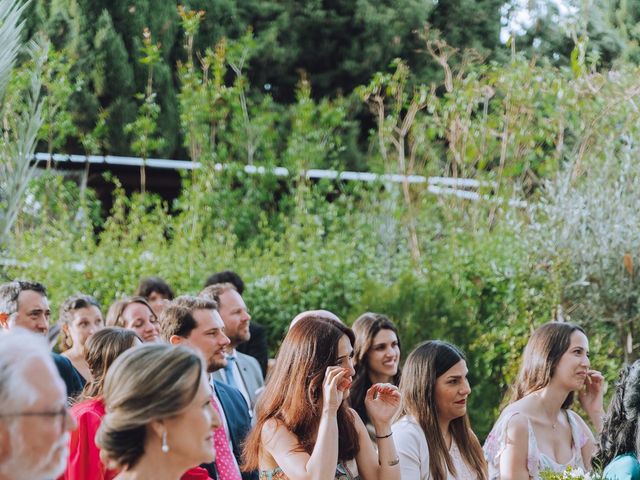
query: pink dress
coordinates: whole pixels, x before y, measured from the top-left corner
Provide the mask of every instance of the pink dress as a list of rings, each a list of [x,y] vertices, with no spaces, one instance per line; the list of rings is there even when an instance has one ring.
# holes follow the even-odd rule
[[[572,438],[572,456],[568,464],[560,464],[543,453],[539,451],[536,437],[530,421],[528,421],[528,443],[527,466],[530,478],[539,479],[542,471],[551,471],[561,473],[569,467],[586,471],[582,455],[581,449],[586,443],[588,439],[574,416],[578,415],[569,410],[565,410],[571,430]],[[500,458],[506,446],[506,436],[507,426],[510,419],[521,412],[507,407],[502,413],[487,438],[483,447],[489,470],[489,480],[498,480],[500,476],[499,468]]]

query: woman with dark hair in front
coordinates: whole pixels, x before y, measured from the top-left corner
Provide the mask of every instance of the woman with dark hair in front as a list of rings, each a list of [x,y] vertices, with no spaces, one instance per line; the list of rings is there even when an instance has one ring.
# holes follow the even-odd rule
[[[204,362],[200,355],[184,347],[159,344],[149,344],[127,351],[116,360],[107,373],[103,389],[106,412],[96,437],[96,442],[101,450],[101,455],[110,465],[121,470],[116,480],[152,479],[157,480],[177,480],[188,470],[201,463],[209,463],[216,459],[213,443],[213,429],[221,426],[220,419],[211,405],[211,394]]]
[[[403,400],[403,416],[392,426],[400,459],[403,479],[421,480],[472,479],[487,480],[487,468],[480,443],[471,428],[467,413],[467,399],[471,391],[467,378],[466,359],[458,348],[446,342],[438,341],[426,341],[411,352],[406,361],[400,387]]]
[[[599,448],[593,460],[594,467],[605,467],[603,474],[607,480],[640,480],[640,430],[638,421],[640,414],[640,360],[636,360],[632,365],[626,367],[621,371],[614,395],[610,404],[599,440]]]
[[[137,296],[145,298],[158,318],[164,310],[168,304],[174,297],[173,291],[166,281],[159,277],[154,276],[142,278],[133,296]]]
[[[244,451],[244,470],[259,469],[261,480],[275,479],[344,480],[354,479],[373,480],[400,480],[400,470],[390,427],[392,418],[400,408],[400,395],[396,387],[388,384],[376,384],[370,388],[365,402],[369,417],[375,426],[378,440],[378,454],[374,449],[364,425],[359,417],[345,402],[354,372],[352,362],[354,335],[350,329],[338,321],[314,316],[305,316],[290,329],[279,350],[275,367],[269,374],[264,392],[256,405],[256,424],[246,440]]]
[[[95,443],[95,436],[105,412],[104,402],[102,398],[105,375],[110,366],[121,353],[137,345],[141,345],[140,339],[134,332],[120,328],[111,328],[107,327],[97,332],[87,340],[87,360],[92,376],[92,380],[86,384],[76,404],[71,408],[71,414],[76,420],[78,428],[71,433],[69,448],[69,460],[63,478],[67,480],[81,480],[85,479],[100,480],[112,480],[117,474],[117,470],[108,470],[100,460],[99,450]]]
[[[64,345],[67,349],[61,354],[69,359],[82,378],[85,383],[92,380],[91,371],[86,358],[86,342],[93,334],[104,327],[104,323],[99,303],[92,297],[87,295],[75,295],[66,299],[60,307],[59,322],[63,336]]]
[[[576,391],[581,405],[597,431],[601,430],[603,413],[603,389],[604,379],[600,373],[590,368],[588,339],[582,328],[573,324],[561,322],[550,322],[536,329],[530,337],[524,352],[523,360],[508,405],[503,411],[486,440],[484,450],[489,466],[489,479],[537,479],[545,471],[562,472],[569,468],[583,470],[590,466],[595,444],[593,435],[581,417],[569,409]]]
[[[106,325],[125,328],[134,331],[141,339],[145,343],[152,343],[160,341],[160,329],[158,319],[151,306],[144,297],[136,296],[115,301],[110,307],[106,319]]]
[[[375,443],[375,432],[366,411],[365,404],[366,393],[373,384],[380,383],[388,383],[398,386],[400,379],[400,344],[396,327],[387,316],[381,314],[367,312],[358,317],[352,327],[355,336],[354,357],[354,366],[356,373],[350,390],[349,401],[351,406],[358,414],[367,427],[371,438]]]

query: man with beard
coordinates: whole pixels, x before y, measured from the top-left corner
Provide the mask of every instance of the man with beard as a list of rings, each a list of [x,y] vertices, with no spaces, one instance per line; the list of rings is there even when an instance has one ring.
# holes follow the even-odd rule
[[[251,409],[250,414],[254,410],[257,398],[264,386],[264,382],[259,364],[255,358],[237,351],[237,347],[251,338],[250,323],[251,318],[242,297],[233,284],[229,283],[222,283],[208,286],[200,293],[200,297],[215,301],[218,305],[218,310],[225,326],[225,332],[231,342],[227,348],[227,365],[214,373],[214,378],[240,390]]]
[[[16,327],[21,327],[46,338],[49,328],[49,320],[51,312],[45,287],[41,283],[17,280],[0,285],[0,329],[10,330]],[[80,393],[84,384],[83,379],[67,358],[57,354],[50,353],[60,376],[66,385],[67,397],[73,397]]]
[[[37,480],[56,478],[64,471],[68,454],[69,431],[76,428],[75,420],[69,414],[66,403],[67,399],[65,386],[56,369],[44,337],[18,327],[8,331],[0,331],[0,439],[0,480],[26,479]]]
[[[202,354],[207,364],[210,374],[226,366],[225,348],[229,345],[229,339],[225,334],[225,326],[217,310],[217,304],[213,301],[191,296],[182,296],[175,299],[162,314],[160,320],[162,337],[167,342],[176,345],[183,345],[198,351]],[[251,422],[246,402],[238,390],[215,380],[212,383],[212,403],[222,419],[223,426],[214,431],[214,442],[217,456],[215,464],[215,469],[220,480],[250,480],[257,479],[257,472],[240,473],[241,449],[242,443],[251,426]],[[212,465],[205,466],[212,476],[216,474]]]

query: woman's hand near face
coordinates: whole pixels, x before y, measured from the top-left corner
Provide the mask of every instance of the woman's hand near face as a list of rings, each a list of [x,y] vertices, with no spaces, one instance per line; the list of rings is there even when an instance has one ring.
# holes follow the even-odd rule
[[[399,412],[401,401],[401,395],[397,387],[391,384],[385,383],[377,383],[368,389],[365,399],[365,406],[372,423],[376,428],[377,434],[385,436],[387,432],[378,431],[378,427],[389,427],[394,417]]]
[[[348,386],[345,389],[345,384],[347,372],[344,368],[337,366],[331,366],[326,369],[325,378],[323,384],[323,410],[329,413],[335,414],[343,401],[344,396],[344,392]]]
[[[578,396],[580,404],[589,417],[598,434],[602,428],[602,418],[604,414],[603,402],[604,388],[604,378],[600,372],[595,370],[588,370],[586,378],[584,388],[580,390]]]

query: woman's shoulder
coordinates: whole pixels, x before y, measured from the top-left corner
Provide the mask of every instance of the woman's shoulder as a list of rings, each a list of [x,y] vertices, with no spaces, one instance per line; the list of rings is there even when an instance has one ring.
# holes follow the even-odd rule
[[[104,416],[105,412],[105,408],[103,400],[99,398],[90,398],[81,401],[75,404],[71,408],[71,413],[76,419],[88,416],[96,416],[100,417]]]
[[[409,442],[418,444],[422,444],[428,448],[425,435],[418,421],[412,415],[405,415],[392,425],[392,431],[395,437],[396,443],[400,443]]]
[[[604,469],[603,474],[607,480],[636,480],[640,479],[640,463],[634,454],[629,453],[627,454],[619,455]]]

